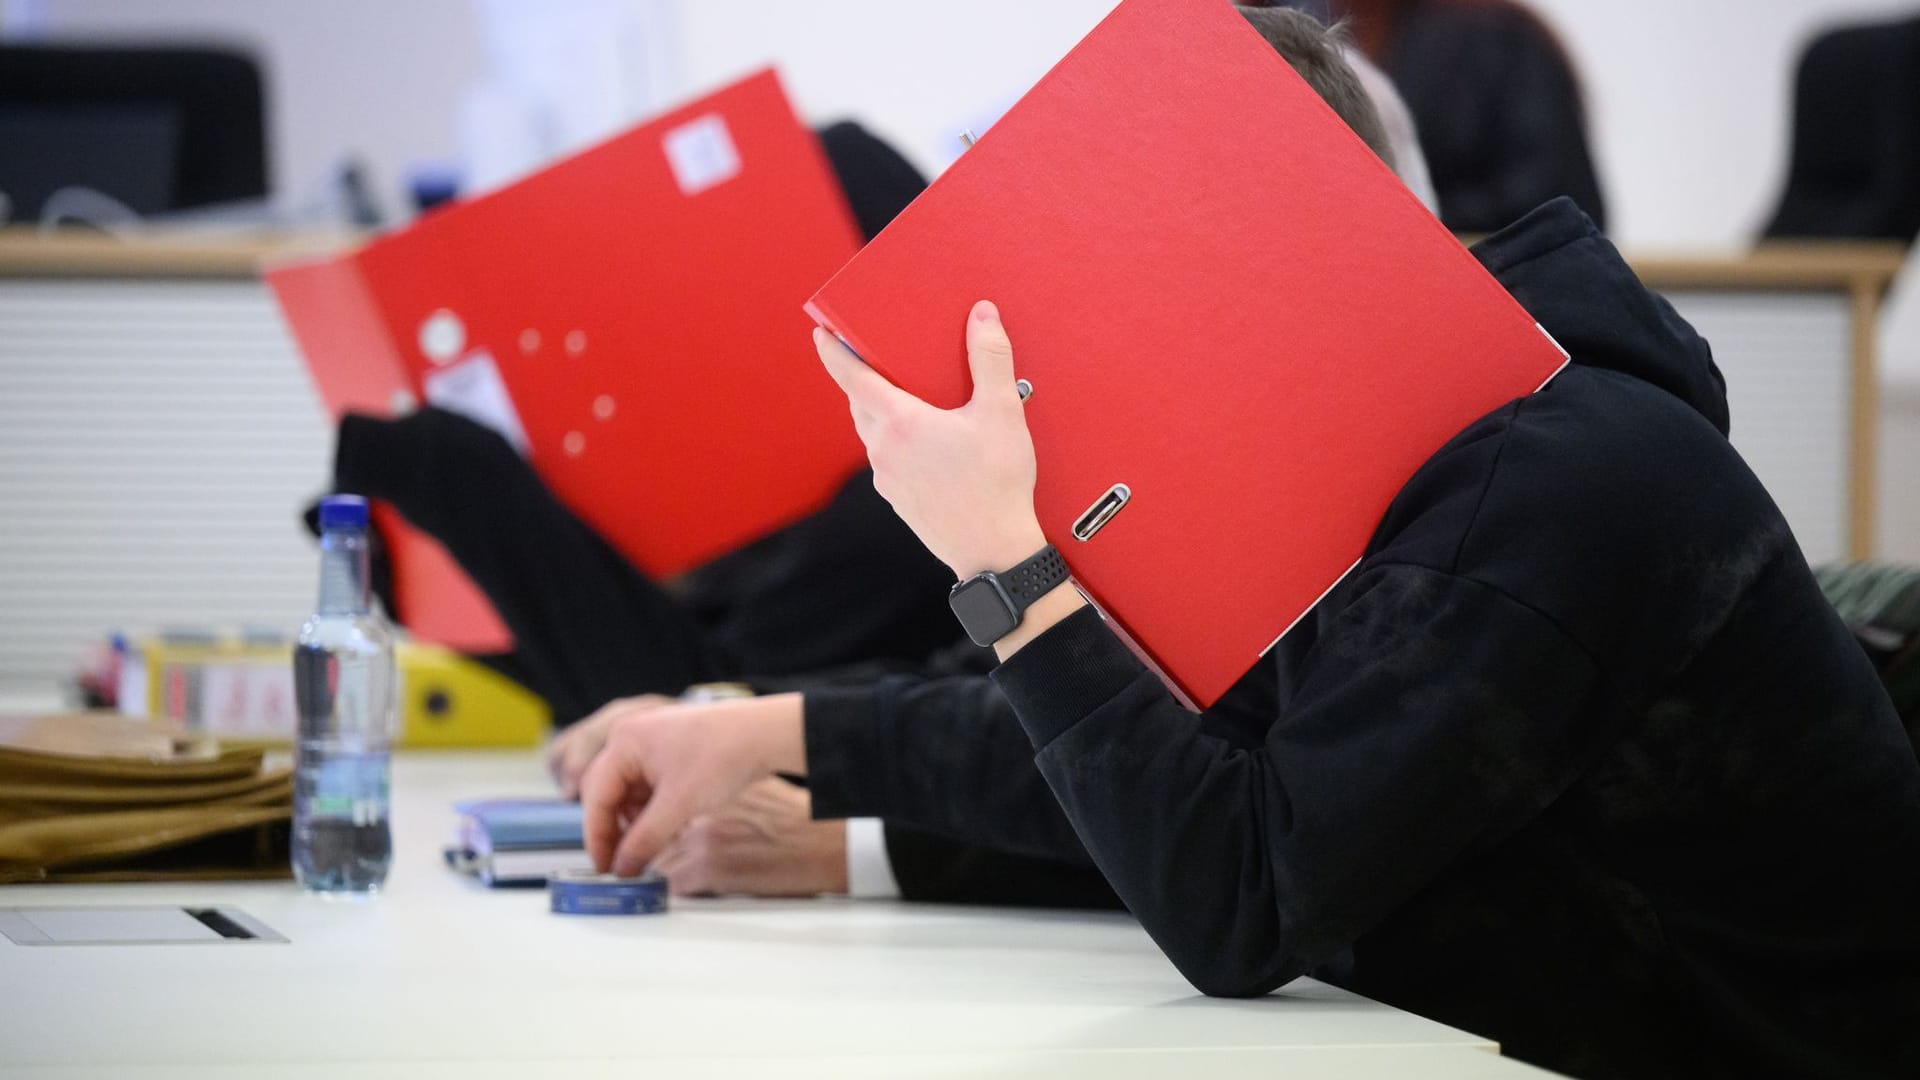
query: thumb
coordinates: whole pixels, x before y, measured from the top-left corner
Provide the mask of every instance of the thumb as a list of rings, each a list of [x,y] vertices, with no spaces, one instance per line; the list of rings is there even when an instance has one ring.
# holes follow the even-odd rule
[[[1019,399],[1015,384],[1012,347],[996,306],[992,302],[983,300],[975,304],[967,321],[966,341],[973,386],[973,401],[1002,399],[1017,404]]]

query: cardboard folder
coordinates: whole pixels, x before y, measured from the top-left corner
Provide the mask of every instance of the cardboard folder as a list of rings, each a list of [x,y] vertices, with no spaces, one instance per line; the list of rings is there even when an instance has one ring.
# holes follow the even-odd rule
[[[490,194],[439,212],[342,258],[280,269],[267,275],[324,398],[332,408],[386,413],[413,400],[441,405],[492,426],[520,448],[556,495],[635,564],[660,579],[690,569],[817,509],[864,460],[836,390],[813,363],[801,301],[857,249],[860,236],[817,138],[796,117],[774,74],[767,70]],[[435,557],[430,547],[394,552],[403,619],[419,631],[421,618],[465,602],[444,560],[427,596],[412,588]]]
[[[1033,387],[1025,406],[1038,457],[1037,514],[1084,592],[1187,701],[1210,705],[1355,565],[1394,494],[1432,453],[1474,419],[1545,384],[1566,356],[1230,5],[1214,0],[1125,0],[890,226],[813,296],[808,311],[890,380],[945,408],[970,394],[962,327],[974,300],[996,300],[1013,340],[1017,375]]]

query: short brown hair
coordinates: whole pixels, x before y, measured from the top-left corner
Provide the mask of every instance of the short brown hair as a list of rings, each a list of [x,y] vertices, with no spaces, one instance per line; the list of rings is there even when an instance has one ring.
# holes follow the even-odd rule
[[[1348,45],[1344,29],[1338,25],[1329,27],[1307,13],[1292,8],[1236,4],[1238,11],[1389,168],[1398,168],[1384,126],[1369,95],[1341,53]]]

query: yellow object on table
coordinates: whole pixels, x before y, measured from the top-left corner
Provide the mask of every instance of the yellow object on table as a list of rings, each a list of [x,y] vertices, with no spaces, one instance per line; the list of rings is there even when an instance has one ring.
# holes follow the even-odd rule
[[[552,716],[544,701],[512,679],[480,663],[443,647],[416,643],[402,643],[396,648],[401,688],[399,746],[413,748],[498,747],[530,747],[538,745],[548,730]]]
[[[229,745],[274,747],[290,745],[298,728],[289,643],[209,634],[157,638],[139,643],[137,677],[124,685],[138,688],[134,696],[146,707],[143,714],[179,730],[216,736]],[[517,748],[538,746],[550,726],[551,714],[544,701],[511,678],[457,652],[435,645],[403,641],[396,645],[399,695],[397,745],[403,748]]]

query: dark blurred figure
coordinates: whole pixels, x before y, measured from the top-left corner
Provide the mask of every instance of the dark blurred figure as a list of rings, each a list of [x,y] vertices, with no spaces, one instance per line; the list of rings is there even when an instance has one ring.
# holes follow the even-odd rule
[[[49,195],[62,188],[82,187],[100,191],[142,215],[261,198],[269,189],[265,103],[261,74],[254,60],[237,52],[204,48],[75,47],[0,45],[0,191],[7,194],[15,219],[37,219]]]
[[[1920,16],[1897,21],[1832,29],[1816,38],[1802,56],[1796,82],[1792,155],[1786,189],[1764,236],[1887,239],[1911,242],[1920,231]]]
[[[1604,230],[1605,207],[1589,147],[1582,93],[1570,59],[1550,29],[1531,11],[1512,0],[1278,0],[1281,5],[1305,9],[1322,18],[1347,20],[1359,48],[1392,78],[1410,108],[1429,163],[1442,221],[1455,232],[1477,234],[1497,231],[1553,197],[1569,196]]]

